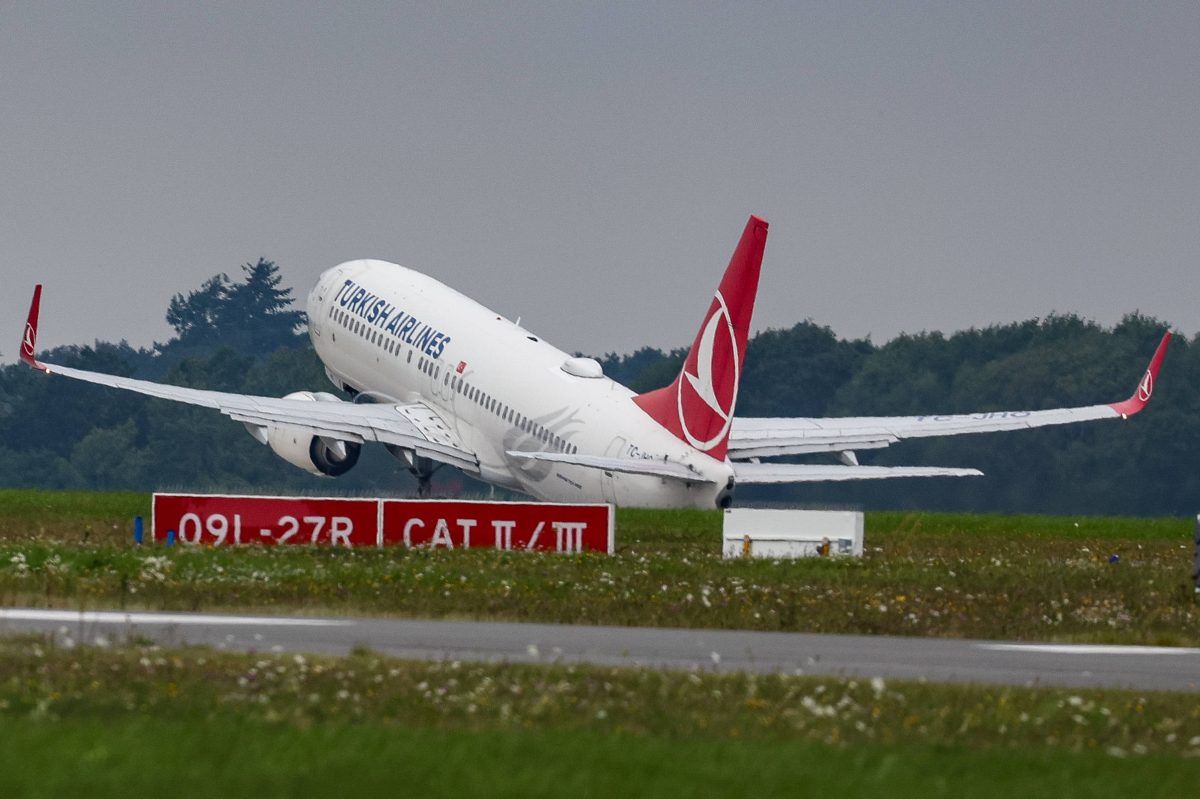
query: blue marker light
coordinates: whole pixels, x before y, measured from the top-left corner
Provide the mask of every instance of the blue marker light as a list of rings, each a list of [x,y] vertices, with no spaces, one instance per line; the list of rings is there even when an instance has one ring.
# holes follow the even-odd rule
[[[141,545],[143,542],[143,518],[140,516],[136,516],[134,520],[133,540],[135,545]]]
[[[174,545],[176,541],[176,530],[168,530],[166,540],[166,546],[170,547]]]

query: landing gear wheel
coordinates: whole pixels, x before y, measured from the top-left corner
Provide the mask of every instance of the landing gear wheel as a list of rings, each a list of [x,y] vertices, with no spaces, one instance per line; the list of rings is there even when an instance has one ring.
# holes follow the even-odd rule
[[[416,478],[418,482],[417,494],[418,498],[424,499],[432,497],[432,490],[431,481],[433,476],[444,464],[436,462],[429,458],[416,456],[412,458],[409,470]]]

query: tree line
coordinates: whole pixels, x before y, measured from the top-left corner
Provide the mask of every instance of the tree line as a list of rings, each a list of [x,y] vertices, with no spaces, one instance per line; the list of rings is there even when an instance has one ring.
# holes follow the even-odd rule
[[[1034,409],[1115,401],[1129,396],[1167,324],[1133,313],[1111,328],[1069,314],[957,332],[905,334],[879,345],[867,339],[844,339],[810,320],[757,334],[749,342],[737,410],[738,416],[846,416],[932,414]],[[738,489],[738,500],[890,508],[1083,514],[1182,515],[1200,511],[1200,391],[1200,340],[1175,337],[1148,410],[1128,421],[1106,421],[1027,431],[902,442],[885,450],[859,452],[862,463],[978,467],[984,478],[895,480]],[[232,422],[215,412],[39,374],[19,364],[0,367],[0,485],[14,487],[162,490],[299,490],[332,494],[374,492],[404,495],[416,489],[404,466],[378,447],[365,447],[358,467],[335,481],[313,477],[283,462]],[[301,389],[333,391],[304,331],[304,317],[272,261],[245,264],[237,280],[223,273],[172,299],[165,314],[175,333],[167,342],[136,349],[123,342],[59,347],[43,354],[48,362],[217,390],[279,396]],[[644,348],[633,353],[600,357],[605,373],[639,393],[671,382],[687,351]],[[447,468],[434,481],[442,492],[487,490]]]

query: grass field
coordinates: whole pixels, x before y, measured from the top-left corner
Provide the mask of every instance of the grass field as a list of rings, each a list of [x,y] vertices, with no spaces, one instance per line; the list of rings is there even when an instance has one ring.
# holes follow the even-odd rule
[[[403,790],[408,795],[734,796],[899,795],[928,796],[1185,796],[1200,777],[1200,701],[1192,695],[932,685],[777,676],[728,675],[582,667],[406,662],[360,652],[347,658],[228,654],[199,649],[161,650],[155,647],[63,647],[35,637],[0,642],[0,796],[246,795],[274,796]]]
[[[1200,777],[1200,761],[1164,756],[1144,756],[1132,761],[1090,752],[972,751],[923,747],[840,747],[789,740],[692,739],[516,729],[500,731],[428,730],[378,724],[294,726],[253,722],[121,718],[109,721],[83,720],[55,723],[0,720],[0,734],[17,744],[0,749],[0,794],[9,797],[124,797],[135,796],[211,797],[392,796],[453,797],[744,797],[891,797],[1009,799],[1014,796],[1069,798],[1187,797]]]
[[[194,796],[418,795],[423,796],[729,796],[1110,797],[1186,795],[1200,781],[1200,698],[1195,695],[974,686],[571,666],[399,661],[361,650],[347,659],[161,648],[129,642],[81,647],[62,636],[0,639],[0,797],[165,795]],[[1200,644],[1200,617],[1191,587],[1191,521],[868,513],[866,555],[862,560],[722,561],[719,513],[620,511],[617,556],[441,551],[134,547],[129,520],[150,510],[147,495],[0,491],[0,605],[342,613],[1176,644]]]
[[[0,491],[0,603],[8,605],[329,613],[907,635],[1188,645],[1200,645],[1200,614],[1192,586],[1192,520],[1111,519],[907,513],[868,513],[865,558],[786,561],[724,561],[720,555],[720,513],[689,511],[619,511],[616,556],[412,550],[342,550],[286,547],[237,549],[136,547],[130,543],[130,519],[150,507],[147,495]]]

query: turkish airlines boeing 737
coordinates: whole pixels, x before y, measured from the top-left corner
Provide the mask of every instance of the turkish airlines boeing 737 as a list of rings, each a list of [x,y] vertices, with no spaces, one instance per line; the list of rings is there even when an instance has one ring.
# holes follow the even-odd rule
[[[1064,409],[900,417],[822,418],[734,418],[734,413],[768,225],[751,216],[678,377],[667,387],[639,395],[605,377],[596,360],[569,356],[518,325],[430,277],[392,263],[374,260],[349,261],[324,272],[307,300],[309,335],[332,383],[356,398],[352,403],[326,392],[299,391],[279,399],[192,389],[41,363],[35,353],[41,286],[36,286],[20,351],[22,360],[45,372],[218,410],[245,425],[254,437],[290,463],[318,475],[338,476],[354,466],[364,442],[380,442],[409,465],[427,495],[430,475],[439,464],[450,464],[484,481],[545,500],[657,507],[728,507],[736,485],[902,477],[981,475],[977,469],[859,466],[855,451],[885,447],[906,438],[989,432],[1131,416],[1148,402],[1171,334],[1165,334],[1133,396],[1122,402]],[[841,463],[777,463],[761,459],[814,453],[836,454]]]

